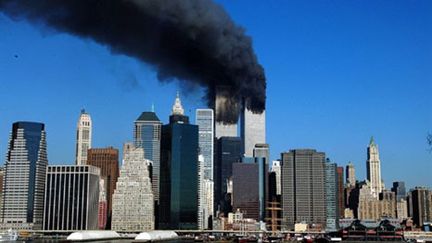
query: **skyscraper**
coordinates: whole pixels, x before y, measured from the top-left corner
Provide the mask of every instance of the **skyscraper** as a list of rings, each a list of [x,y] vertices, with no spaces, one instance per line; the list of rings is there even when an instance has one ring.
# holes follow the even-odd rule
[[[337,192],[338,208],[339,212],[338,213],[338,217],[340,218],[344,216],[345,206],[344,187],[344,176],[343,171],[344,173],[344,168],[342,167],[337,167]]]
[[[145,159],[144,153],[144,149],[140,147],[136,147],[131,143],[125,143],[123,151],[123,161],[113,198],[112,217],[112,229],[118,231],[140,231],[153,230],[155,226],[154,217],[154,200],[149,171],[150,160]]]
[[[146,159],[152,161],[152,167],[151,175],[153,192],[155,200],[158,201],[159,199],[159,189],[160,167],[160,155],[161,133],[161,129],[162,123],[157,116],[155,112],[142,112],[135,122],[134,133],[134,143],[136,147],[140,147],[144,149],[144,155]]]
[[[432,193],[429,189],[422,187],[416,187],[415,189],[411,191],[412,201],[412,217],[414,222],[417,227],[421,227],[426,222],[431,222],[432,220]]]
[[[198,125],[199,133],[199,144],[200,152],[203,156],[204,162],[203,167],[204,175],[203,173],[204,179],[208,179],[213,180],[213,169],[214,163],[213,165],[214,149],[214,141],[213,122],[214,124],[213,109],[196,109],[196,125]]]
[[[15,122],[12,127],[12,131],[10,136],[8,150],[5,163],[5,171],[3,189],[3,207],[1,213],[3,223],[10,225],[7,227],[14,228],[41,229],[43,221],[44,196],[46,175],[46,169],[48,164],[46,148],[46,140],[45,125],[41,123],[29,122]]]
[[[338,204],[338,186],[337,167],[336,163],[331,163],[328,159],[325,165],[325,189],[326,211],[326,223],[327,229],[333,231],[337,230],[338,226],[339,211]]]
[[[381,179],[381,172],[379,155],[378,146],[375,142],[373,137],[372,136],[369,145],[367,149],[367,180],[370,181],[370,184],[373,196],[378,199],[379,193],[383,191],[384,186]]]
[[[260,198],[260,194],[259,189],[264,185],[260,185],[259,164],[254,162],[254,158],[249,158],[253,161],[241,163],[233,163],[233,177],[232,175],[233,192],[232,198],[233,210],[234,212],[239,210],[243,213],[245,218],[252,218],[258,221],[263,220],[261,217]]]
[[[253,150],[256,144],[266,144],[266,139],[265,112],[264,110],[261,114],[257,113],[253,113],[251,110],[247,109],[247,101],[243,101],[243,109],[241,115],[241,135],[244,146],[244,155],[247,157],[253,157]]]
[[[325,153],[310,149],[296,149],[281,154],[282,168],[282,173],[281,177],[282,183],[282,210],[283,214],[282,221],[282,229],[293,229],[295,223],[304,221],[307,223],[313,223],[325,226],[326,222],[325,178]]]
[[[230,205],[231,207],[230,199],[227,194],[228,181],[232,174],[232,167],[233,163],[240,162],[242,157],[242,140],[238,137],[222,137],[217,140],[216,153],[216,157],[214,169],[214,201],[215,211],[219,210],[220,211],[226,214],[231,211]]]
[[[393,186],[391,190],[396,194],[396,197],[398,201],[406,198],[406,193],[405,182],[401,181],[395,181],[397,182],[393,182]]]
[[[275,189],[276,195],[281,195],[281,164],[279,160],[277,160],[272,162],[271,171],[275,173],[275,182],[276,186]]]
[[[346,181],[347,187],[351,188],[355,187],[356,183],[355,168],[353,163],[351,162],[350,161],[346,167]]]
[[[119,167],[118,163],[119,157],[119,150],[112,147],[106,148],[93,148],[88,150],[88,155],[87,164],[95,166],[100,168],[100,172],[102,177],[106,179],[105,183],[107,190],[107,208],[108,228],[111,224],[112,206],[112,197],[116,188],[117,180],[119,176]]]
[[[43,226],[43,230],[94,230],[98,229],[99,188],[100,174],[100,169],[96,167],[87,165],[57,165],[53,166],[49,166],[47,172]]]
[[[87,152],[90,147],[91,149],[92,139],[92,121],[90,115],[86,113],[84,109],[82,109],[81,112],[77,125],[76,144],[76,164],[79,165],[85,165],[87,162]]]
[[[195,229],[199,226],[197,224],[198,208],[198,153],[199,149],[198,140],[198,126],[189,124],[189,118],[184,115],[184,110],[181,104],[179,95],[178,94],[170,118],[170,123],[162,126],[161,159],[160,193],[159,228],[164,229]]]
[[[214,105],[215,119],[214,125],[215,127],[215,138],[220,139],[218,138],[225,137],[238,137],[237,126],[237,122],[232,124],[225,123],[220,121],[225,110],[234,110],[239,109],[239,104],[234,104],[230,103],[230,99],[226,99],[229,95],[229,87],[223,86],[217,86],[215,92],[216,92]]]

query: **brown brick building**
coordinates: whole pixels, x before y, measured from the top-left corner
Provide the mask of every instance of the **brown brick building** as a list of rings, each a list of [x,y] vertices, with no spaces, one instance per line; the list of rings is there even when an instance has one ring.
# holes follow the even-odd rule
[[[107,201],[108,205],[107,209],[108,213],[108,228],[111,224],[112,202],[112,198],[114,191],[116,187],[117,178],[119,177],[119,166],[118,162],[119,158],[119,150],[112,147],[107,148],[93,148],[88,150],[87,160],[87,164],[95,166],[101,168],[101,177],[105,177],[107,181],[105,182],[107,195]]]

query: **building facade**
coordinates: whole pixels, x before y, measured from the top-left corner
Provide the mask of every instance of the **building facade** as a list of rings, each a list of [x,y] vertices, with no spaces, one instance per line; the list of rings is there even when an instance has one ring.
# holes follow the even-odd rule
[[[411,191],[412,203],[412,216],[414,223],[417,227],[421,227],[426,222],[431,222],[432,220],[432,193],[429,189],[422,187],[417,187]]]
[[[346,167],[346,187],[348,187],[352,188],[356,186],[356,182],[355,169],[354,164],[351,162],[350,161]]]
[[[141,114],[134,123],[134,143],[136,147],[140,147],[144,149],[144,155],[146,159],[152,161],[151,173],[152,187],[154,197],[157,205],[158,204],[159,196],[160,161],[161,130],[162,124],[155,112],[142,112]]]
[[[266,131],[265,114],[265,110],[261,113],[253,113],[251,110],[247,109],[247,101],[243,101],[243,109],[241,113],[241,137],[243,142],[243,146],[244,150],[243,150],[245,157],[253,157],[253,151],[256,144],[266,144]]]
[[[275,194],[280,196],[281,194],[281,164],[279,160],[277,160],[272,162],[271,171],[275,173]]]
[[[222,122],[224,113],[227,110],[239,110],[239,103],[231,103],[230,92],[230,87],[222,86],[218,86],[215,91],[214,114],[215,121],[214,124],[215,138],[218,139],[222,137],[238,137],[238,132],[237,121],[232,121],[232,123],[226,123]]]
[[[198,125],[199,133],[199,144],[200,152],[203,156],[204,161],[203,168],[204,173],[203,175],[205,179],[213,180],[213,170],[214,162],[213,164],[214,154],[214,134],[213,130],[214,122],[213,109],[196,109],[196,125]]]
[[[162,126],[161,161],[160,201],[159,220],[159,229],[198,229],[198,224],[198,154],[199,150],[198,139],[198,126],[189,124],[189,118],[184,115],[184,111],[178,94],[172,110],[169,124]]]
[[[97,230],[99,227],[98,222],[100,169],[96,167],[88,165],[56,165],[54,166],[49,166],[47,170],[46,179],[45,202],[43,224],[43,229],[51,231],[74,230]]]
[[[395,193],[397,200],[400,201],[401,199],[405,199],[407,195],[406,194],[405,182],[401,181],[395,181],[397,182],[393,182],[393,186],[391,190]]]
[[[112,217],[112,230],[119,231],[131,231],[140,232],[148,230],[152,230],[155,228],[154,209],[154,198],[151,183],[149,168],[151,161],[145,158],[144,153],[144,149],[140,147],[136,147],[131,143],[125,143],[123,151],[123,161],[113,198]]]
[[[379,156],[378,146],[375,142],[373,136],[370,141],[369,145],[367,149],[367,159],[366,163],[367,169],[367,180],[370,181],[371,191],[372,189],[372,195],[376,198],[378,198],[379,194],[383,191],[384,185],[381,178],[381,164]]]
[[[82,109],[81,112],[77,125],[76,142],[76,164],[79,165],[85,165],[87,162],[87,152],[92,146],[92,121],[90,115],[83,110]]]
[[[233,191],[232,196],[233,212],[238,210],[243,213],[244,218],[251,218],[259,221],[260,217],[260,212],[259,189],[260,188],[259,181],[259,164],[251,162],[253,163],[235,163],[231,166],[233,166],[233,177],[232,175]]]
[[[111,223],[112,207],[112,197],[116,188],[117,180],[119,176],[119,167],[118,163],[119,159],[119,150],[112,147],[108,147],[106,148],[93,148],[88,150],[87,163],[88,165],[92,165],[100,168],[101,173],[101,177],[105,178],[106,191],[107,207],[107,223],[108,229]]]
[[[304,222],[311,224],[319,224],[324,227],[326,223],[326,211],[325,188],[325,153],[310,149],[298,149],[287,152],[281,154],[282,168],[281,182],[282,188],[282,229],[293,229],[295,223]]]
[[[345,206],[344,180],[344,168],[342,167],[337,167],[337,192],[338,210],[338,219],[344,216]]]
[[[1,217],[3,224],[6,224],[8,228],[25,229],[41,229],[43,221],[44,197],[46,174],[46,169],[48,165],[47,154],[45,125],[41,123],[29,122],[15,122],[12,127],[5,164],[5,170],[3,184],[3,206],[1,210]]]
[[[337,167],[337,163],[332,163],[328,160],[325,164],[325,183],[326,217],[326,230],[334,231],[338,229],[339,210],[338,203],[338,184]]]

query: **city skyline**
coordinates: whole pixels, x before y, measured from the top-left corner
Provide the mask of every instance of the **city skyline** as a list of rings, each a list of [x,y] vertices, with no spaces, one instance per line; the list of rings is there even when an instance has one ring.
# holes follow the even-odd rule
[[[397,3],[390,7],[377,6],[371,3],[376,10],[366,16],[367,8],[349,2],[340,6],[323,6],[308,8],[301,4],[290,4],[280,7],[292,15],[291,20],[300,26],[275,20],[288,15],[281,10],[277,11],[275,4],[251,6],[241,1],[233,3],[222,1],[223,5],[236,21],[247,29],[247,33],[253,37],[258,56],[266,69],[268,77],[268,100],[266,114],[267,131],[266,142],[270,144],[271,160],[278,159],[281,152],[299,148],[311,148],[326,152],[327,156],[340,165],[353,161],[359,181],[366,178],[365,151],[370,137],[374,136],[380,147],[380,154],[382,177],[386,184],[386,188],[390,188],[393,181],[405,181],[408,189],[418,185],[432,186],[426,174],[432,169],[432,154],[427,151],[426,136],[432,129],[429,94],[431,73],[427,68],[430,63],[430,55],[419,51],[430,48],[431,33],[425,31],[430,27],[431,17],[425,14],[432,8],[430,3],[420,1],[417,5]],[[0,14],[0,29],[10,34],[0,41],[0,71],[3,75],[0,84],[0,98],[3,102],[0,106],[0,157],[6,154],[10,125],[14,122],[22,120],[43,122],[47,129],[47,149],[50,164],[74,164],[76,122],[81,108],[86,108],[92,116],[93,126],[92,147],[122,147],[123,142],[132,140],[133,122],[142,111],[151,111],[151,102],[155,103],[157,113],[163,124],[167,123],[173,96],[179,87],[176,82],[169,84],[158,84],[155,80],[155,73],[151,68],[128,57],[110,54],[105,47],[64,34],[52,33],[21,21],[15,22]],[[208,107],[201,101],[202,91],[196,87],[183,88],[181,92],[186,114],[194,121],[195,109]],[[267,16],[260,22],[251,17],[258,12],[261,7],[263,11],[275,10],[273,17]],[[287,34],[281,33],[279,37],[269,34],[282,24],[287,24]],[[26,99],[17,101],[12,95],[19,90]],[[418,170],[406,173],[406,164],[417,165]],[[282,48],[280,43],[297,34],[296,38],[288,42],[288,48]],[[343,13],[356,7],[352,18],[346,17]],[[299,21],[309,11],[317,16]],[[359,22],[355,18],[371,17],[369,21]],[[334,24],[346,18],[347,23],[340,26]],[[88,84],[87,89],[78,94],[83,84]],[[368,38],[365,45],[359,42],[364,36]],[[27,47],[27,39],[33,40],[31,48]],[[336,15],[329,17],[327,12],[334,10]],[[286,87],[301,91],[296,94]],[[350,29],[350,25],[357,27],[357,32]],[[405,7],[414,11],[402,11]],[[398,54],[390,53],[397,48]],[[185,89],[196,90],[189,93]]]

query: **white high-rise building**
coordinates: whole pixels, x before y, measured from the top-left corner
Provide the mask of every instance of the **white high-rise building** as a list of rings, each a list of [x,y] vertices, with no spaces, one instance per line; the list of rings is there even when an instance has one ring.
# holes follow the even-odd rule
[[[79,165],[85,165],[87,162],[87,155],[88,149],[92,148],[91,147],[92,135],[92,121],[90,115],[83,110],[82,109],[81,112],[77,125],[76,146],[76,164]]]
[[[123,152],[124,155],[123,162],[120,173],[113,196],[112,209],[112,230],[121,231],[137,231],[154,230],[154,199],[149,171],[150,160],[145,159],[144,154],[144,149],[135,147],[132,143],[126,143]]]
[[[375,198],[377,198],[384,188],[384,185],[381,179],[381,172],[379,155],[378,146],[375,142],[373,137],[372,136],[369,145],[367,149],[367,179],[370,183],[371,190],[372,194]]]
[[[213,167],[214,165],[213,160],[214,154],[213,156],[214,150],[214,135],[213,128],[214,118],[212,109],[196,109],[196,124],[199,128],[199,144],[200,152],[202,155],[204,160],[203,167],[204,175],[203,173],[204,179],[208,179],[213,180]]]
[[[244,145],[244,155],[247,157],[252,157],[254,148],[256,144],[266,144],[266,134],[265,127],[266,129],[265,116],[265,110],[261,113],[254,113],[247,109],[247,105],[245,103],[243,107],[241,123],[241,135]]]

